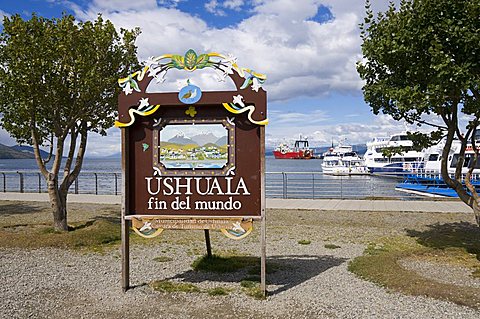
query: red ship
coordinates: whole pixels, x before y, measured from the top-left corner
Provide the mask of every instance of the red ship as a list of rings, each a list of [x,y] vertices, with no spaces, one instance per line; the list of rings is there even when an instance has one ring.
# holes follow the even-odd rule
[[[278,146],[273,152],[276,159],[310,159],[314,158],[314,154],[313,150],[309,148],[308,140],[296,140],[293,148],[289,147],[288,145],[283,143]]]

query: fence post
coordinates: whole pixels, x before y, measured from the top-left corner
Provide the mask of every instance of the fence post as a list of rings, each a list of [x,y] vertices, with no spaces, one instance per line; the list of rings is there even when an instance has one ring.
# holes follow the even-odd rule
[[[94,173],[95,177],[95,194],[98,195],[98,178],[97,173]]]
[[[39,173],[37,173],[38,177],[38,192],[41,193],[41,174]]]
[[[340,176],[340,189],[341,191],[340,198],[343,199],[343,176]]]
[[[6,190],[6,177],[5,173],[2,172],[3,178],[3,191],[5,194]]]
[[[375,185],[373,185],[373,182],[371,174],[368,178],[368,179],[370,182],[370,193],[372,197],[375,197]]]
[[[18,171],[17,170],[17,174],[19,174],[20,189],[20,193],[24,193],[24,186],[23,173],[22,173]]]
[[[315,173],[312,173],[312,199],[315,199]]]
[[[282,178],[283,194],[283,199],[286,199],[287,197],[287,193],[286,176],[285,172],[282,172]]]
[[[78,180],[79,176],[78,174],[77,177],[74,182],[74,190],[75,194],[78,194],[79,190]]]
[[[118,180],[117,173],[114,173],[115,183],[115,195],[118,195],[117,180]]]

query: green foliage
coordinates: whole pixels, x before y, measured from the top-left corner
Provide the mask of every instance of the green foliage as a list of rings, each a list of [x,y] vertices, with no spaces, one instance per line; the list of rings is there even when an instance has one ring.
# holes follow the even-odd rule
[[[117,33],[113,24],[99,16],[96,21],[76,22],[73,16],[67,14],[61,18],[48,19],[34,15],[30,20],[23,20],[18,14],[4,19],[2,32],[0,36],[0,112],[4,113],[0,124],[19,142],[32,144],[32,129],[34,125],[40,144],[44,144],[52,132],[58,138],[69,133],[70,129],[80,122],[88,122],[88,130],[104,134],[106,130],[113,125],[117,103],[118,86],[116,80],[132,71],[138,64],[134,42],[139,32],[122,30],[122,39]]]
[[[326,244],[323,246],[327,249],[337,249],[342,247],[334,244]]]
[[[253,297],[255,299],[261,300],[265,300],[266,298],[265,294],[264,294],[260,288],[261,287],[255,286],[257,287],[247,288],[245,289],[245,293],[249,296]]]
[[[463,0],[456,1],[442,0],[418,0],[416,1],[403,1],[398,9],[392,5],[387,12],[380,14],[375,18],[367,6],[367,16],[361,27],[363,43],[362,48],[364,60],[358,63],[357,68],[361,78],[367,82],[363,89],[366,100],[376,115],[380,112],[392,115],[396,120],[405,119],[412,124],[424,114],[447,114],[452,111],[453,104],[462,103],[464,114],[478,114],[480,107],[478,99],[480,59],[480,30],[478,26],[478,17],[480,13],[480,5],[479,1]]]
[[[153,289],[157,291],[168,292],[177,292],[194,293],[201,292],[200,287],[199,289],[196,285],[189,283],[182,283],[174,282],[166,280],[163,280],[159,281],[154,281],[149,284]]]
[[[220,256],[215,254],[210,257],[206,255],[198,258],[192,263],[192,268],[197,271],[201,271],[223,273],[234,272],[238,270],[246,267],[250,267],[254,266],[259,262],[259,258],[255,257],[245,256]]]
[[[357,70],[365,83],[363,90],[365,100],[375,114],[383,113],[391,115],[395,120],[404,120],[409,123],[425,124],[437,128],[434,132],[427,134],[418,132],[411,134],[416,150],[438,143],[442,137],[447,137],[444,154],[448,154],[454,136],[461,141],[470,140],[479,124],[480,112],[480,32],[479,24],[480,2],[469,0],[403,0],[397,9],[393,3],[386,12],[374,15],[370,8],[370,1],[366,5],[366,16],[361,28],[363,60],[357,63]],[[464,190],[457,175],[457,182],[449,178],[446,168],[446,161],[442,161],[443,169],[442,176],[447,184],[455,189],[463,201],[472,207],[469,194]],[[468,118],[466,127],[458,127],[461,117]],[[390,156],[405,150],[393,149],[386,151]],[[464,161],[458,161],[458,167],[462,166]],[[480,212],[477,217],[480,223]],[[431,115],[438,115],[436,119]],[[462,147],[466,148],[466,141]]]
[[[307,245],[311,244],[311,241],[309,240],[300,240],[299,239],[298,244],[303,245]]]
[[[154,261],[161,262],[168,262],[173,260],[173,258],[166,256],[160,256],[153,258]]]
[[[241,286],[245,288],[254,288],[258,286],[258,282],[254,281],[246,280],[242,280],[241,282]]]
[[[207,289],[207,291],[208,295],[213,296],[221,296],[228,295],[230,290],[222,287],[217,287],[215,288]]]
[[[117,97],[119,90],[117,79],[128,74],[138,66],[134,42],[140,31],[121,30],[121,37],[117,32],[113,24],[99,16],[96,21],[76,22],[73,16],[65,15],[60,18],[47,19],[33,14],[31,20],[24,20],[18,15],[4,18],[2,31],[0,35],[0,113],[4,114],[0,120],[0,124],[19,144],[33,144],[39,169],[49,184],[50,194],[55,226],[56,230],[67,230],[66,198],[68,190],[80,172],[87,144],[87,134],[92,131],[106,136],[106,130],[113,125],[117,107]],[[45,165],[51,156],[46,160],[41,159],[37,148],[42,145],[50,145],[50,155],[56,155],[50,172]],[[66,157],[63,170],[63,179],[59,182],[59,173],[64,154]]]

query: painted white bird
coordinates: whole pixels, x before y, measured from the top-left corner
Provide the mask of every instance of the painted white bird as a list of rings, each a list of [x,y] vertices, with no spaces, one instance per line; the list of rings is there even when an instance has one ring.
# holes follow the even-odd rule
[[[152,230],[152,227],[150,222],[145,222],[143,226],[141,227],[139,231],[141,232],[145,231],[149,231]]]
[[[235,222],[232,227],[232,231],[239,232],[240,232],[244,233],[245,231],[243,227],[241,226],[240,222]]]

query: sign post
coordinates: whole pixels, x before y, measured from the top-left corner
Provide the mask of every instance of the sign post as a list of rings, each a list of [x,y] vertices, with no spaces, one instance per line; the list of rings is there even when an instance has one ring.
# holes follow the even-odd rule
[[[251,232],[255,221],[260,221],[261,289],[265,294],[266,250],[265,196],[265,126],[268,122],[266,111],[266,93],[261,87],[266,77],[249,69],[238,67],[235,57],[214,53],[198,54],[190,49],[183,56],[169,54],[149,59],[143,69],[118,81],[123,90],[119,97],[119,117],[115,124],[122,132],[122,286],[125,291],[129,288],[129,242],[128,235],[130,227],[140,236],[148,238],[156,237],[166,229],[204,229],[208,257],[212,256],[209,231],[218,229],[229,238],[242,239]],[[203,69],[214,69],[220,80],[231,79],[235,85],[236,91],[203,91],[200,87],[190,81],[189,72],[199,72]],[[152,79],[161,84],[170,69],[187,71],[184,85],[178,92],[150,93],[147,89]]]

